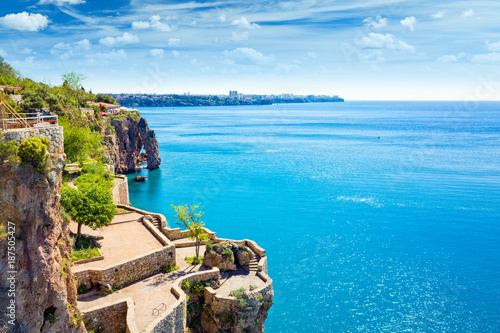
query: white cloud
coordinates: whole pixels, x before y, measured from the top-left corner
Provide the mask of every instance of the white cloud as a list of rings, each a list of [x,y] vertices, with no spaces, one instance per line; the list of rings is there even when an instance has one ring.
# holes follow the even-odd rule
[[[232,36],[231,40],[236,41],[240,41],[247,40],[249,37],[249,33],[245,31],[244,31],[240,33],[238,32],[232,32]]]
[[[296,64],[282,64],[280,63],[279,65],[278,63],[274,69],[275,72],[282,74],[287,74],[300,70],[300,66],[299,66]]]
[[[385,48],[393,50],[402,51],[414,52],[416,48],[404,42],[399,40],[391,34],[385,34],[371,33],[367,36],[363,37],[356,42],[357,46],[364,49],[381,49]]]
[[[172,26],[168,24],[164,23],[161,22],[161,18],[158,14],[154,16],[150,17],[149,21],[136,21],[132,22],[132,28],[137,30],[144,29],[152,29],[158,31],[165,32],[169,32],[173,30]]]
[[[70,5],[74,5],[81,4],[85,3],[85,0],[42,0],[38,3],[41,4],[54,4],[58,6],[66,5],[66,4]]]
[[[16,14],[9,14],[5,16],[0,18],[0,25],[8,29],[12,29],[22,31],[28,31],[33,32],[37,31],[42,30],[47,27],[50,21],[49,21],[48,17],[40,14],[36,14],[24,12]]]
[[[226,21],[226,17],[225,13],[221,13],[219,16],[219,19],[221,23],[225,23]]]
[[[6,52],[2,49],[0,47],[0,56],[5,57],[7,56],[7,52]]]
[[[149,29],[151,26],[149,22],[147,21],[136,21],[132,22],[132,28],[135,29],[139,30],[142,29]]]
[[[462,18],[463,16],[464,18],[473,16],[475,14],[473,9],[469,9],[471,10],[464,11],[462,14]]]
[[[386,61],[385,60],[384,56],[383,58],[383,53],[379,50],[371,50],[367,52],[359,52],[358,56],[361,62],[370,63],[372,63],[377,62],[377,63]]]
[[[273,60],[273,57],[266,56],[252,48],[238,48],[230,51],[226,50],[224,52],[224,57],[226,58],[226,62],[232,64],[249,65],[264,64],[268,63]]]
[[[444,55],[438,58],[437,61],[443,63],[448,63],[457,62],[464,58],[468,56],[468,54],[464,53],[460,53],[457,55]]]
[[[472,57],[471,61],[474,63],[485,63],[500,62],[500,53],[498,52],[491,52],[493,53],[485,54],[479,54]]]
[[[84,51],[88,51],[91,47],[91,42],[87,39],[86,39],[73,43],[59,43],[53,46],[53,47],[50,51],[51,55],[55,55],[64,60],[70,58],[76,54],[80,54]]]
[[[139,37],[136,35],[125,32],[122,36],[114,37],[109,37],[101,38],[99,41],[100,44],[108,47],[123,46],[128,44],[132,44],[139,43],[140,41]]]
[[[240,28],[251,29],[249,30],[259,29],[261,28],[258,24],[249,22],[245,17],[240,17],[242,18],[232,21],[232,25],[234,25]]]
[[[107,65],[111,62],[122,61],[127,59],[127,54],[125,50],[121,49],[117,51],[114,50],[110,52],[106,52],[92,53],[87,55],[87,59],[90,64],[101,65]]]
[[[445,11],[444,13],[444,11],[441,11],[437,13],[431,15],[431,17],[436,19],[441,18],[445,17],[444,16]]]
[[[181,40],[177,38],[169,38],[168,41],[168,45],[171,46],[176,46],[180,44]]]
[[[164,52],[164,50],[162,49],[152,49],[147,53],[151,56],[157,58],[163,58]]]
[[[415,27],[416,22],[417,24],[417,19],[413,16],[409,16],[411,17],[406,17],[406,18],[400,21],[401,25],[408,28],[410,31],[414,31]]]
[[[307,52],[306,55],[309,59],[315,59],[317,58],[317,54],[313,52]]]
[[[176,50],[173,50],[172,53],[172,55],[176,58],[180,57],[180,52]]]
[[[387,26],[388,21],[387,18],[383,18],[380,16],[375,17],[377,18],[369,17],[365,19],[364,20],[365,26],[366,26],[374,30],[378,30]]]
[[[489,51],[496,52],[500,52],[500,40],[499,42],[491,43],[488,41],[486,41],[486,47]]]
[[[438,62],[445,63],[458,62],[458,57],[454,55],[443,55],[437,59]]]
[[[19,54],[20,53],[25,55],[36,54],[36,52],[33,52],[33,50],[29,48],[26,48],[19,50]]]

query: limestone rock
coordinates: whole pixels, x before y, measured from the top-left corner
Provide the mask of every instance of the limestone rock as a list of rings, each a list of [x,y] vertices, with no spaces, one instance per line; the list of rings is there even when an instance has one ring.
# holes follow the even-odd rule
[[[234,262],[234,255],[231,249],[231,245],[227,243],[221,243],[212,245],[212,249],[206,248],[204,256],[203,265],[210,268],[217,267],[222,271],[231,270],[236,270],[237,268]]]
[[[113,163],[115,167],[115,172],[123,174],[135,172],[138,167],[146,160],[148,170],[159,168],[161,161],[159,154],[158,142],[157,142],[154,131],[149,128],[144,118],[139,119],[130,115],[126,115],[121,118],[115,119],[111,119],[109,122],[114,129],[114,133],[108,129],[105,132],[105,138],[104,143],[107,147],[107,156]],[[144,149],[145,153],[140,152]]]
[[[0,240],[0,311],[4,311],[10,301],[7,291],[11,286],[7,283],[10,271],[15,271],[16,309],[16,327],[8,326],[12,331],[27,332],[86,332],[76,309],[76,287],[71,270],[70,259],[71,242],[69,236],[69,225],[62,222],[59,215],[61,178],[64,154],[53,153],[50,157],[52,166],[51,173],[51,181],[30,166],[21,167],[14,165],[0,165],[0,224],[6,227],[11,226],[15,237]],[[0,315],[0,331],[5,331],[7,317]],[[14,261],[8,260],[9,255]],[[15,254],[11,255],[7,251]]]

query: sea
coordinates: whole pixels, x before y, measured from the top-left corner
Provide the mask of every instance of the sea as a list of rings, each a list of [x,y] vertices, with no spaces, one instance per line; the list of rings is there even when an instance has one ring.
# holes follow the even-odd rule
[[[179,107],[138,108],[158,139],[162,163],[160,169],[140,172],[149,179],[142,183],[132,181],[134,174],[128,175],[131,204],[140,208],[164,214],[170,226],[175,227],[175,215],[171,205],[200,204],[206,226],[221,237],[254,240],[267,251],[269,274],[273,280],[275,298],[264,325],[267,332],[500,332],[500,102],[449,102],[350,101],[343,103],[281,104],[262,106]]]

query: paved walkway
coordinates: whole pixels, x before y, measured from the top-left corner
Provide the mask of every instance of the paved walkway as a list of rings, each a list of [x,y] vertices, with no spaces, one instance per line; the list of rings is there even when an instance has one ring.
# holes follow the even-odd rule
[[[116,215],[115,218],[109,226],[98,229],[104,238],[97,241],[100,250],[104,257],[104,260],[96,261],[72,266],[74,271],[80,271],[88,269],[104,268],[151,252],[163,248],[163,246],[151,232],[141,223],[137,221],[137,216],[142,216],[141,214],[133,213]]]
[[[78,296],[78,307],[83,311],[90,308],[129,297],[134,300],[136,321],[138,330],[142,331],[159,316],[153,314],[153,309],[160,307],[164,303],[167,307],[175,302],[176,298],[171,292],[171,288],[175,280],[182,276],[196,272],[207,270],[207,268],[201,265],[192,266],[187,264],[184,259],[177,258],[177,265],[181,266],[180,270],[166,274],[157,274],[128,286],[112,294],[108,295],[95,294]],[[190,248],[186,248],[182,251],[185,256],[194,256],[195,251],[194,246]]]

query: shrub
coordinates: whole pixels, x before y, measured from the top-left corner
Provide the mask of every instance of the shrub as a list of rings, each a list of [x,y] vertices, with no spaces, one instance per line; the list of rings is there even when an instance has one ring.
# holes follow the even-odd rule
[[[57,320],[57,318],[55,314],[54,313],[50,313],[48,314],[46,319],[50,322],[51,325],[55,323]]]
[[[259,294],[259,301],[262,301],[263,299],[263,295],[261,294]]]
[[[243,245],[239,245],[238,248],[239,250],[247,252],[245,251],[247,251],[247,247],[246,249],[245,245],[241,244]]]
[[[247,290],[244,288],[241,288],[231,291],[229,295],[232,296],[233,296],[238,299],[242,298],[243,297],[243,293]]]
[[[196,256],[194,257],[185,257],[186,262],[191,265],[196,265],[200,263],[202,263],[204,258],[202,257],[197,258]]]
[[[86,285],[84,284],[80,284],[77,289],[77,293],[80,294],[84,294],[88,292],[88,289]]]
[[[8,164],[9,163],[12,163],[19,162],[18,151],[18,147],[16,143],[17,142],[13,140],[7,141],[3,141],[4,139],[4,135],[0,133],[0,165],[4,164],[6,160]]]
[[[167,264],[162,267],[162,273],[164,273],[164,274],[172,272],[178,270],[180,267],[176,265],[172,264]]]
[[[228,256],[232,256],[233,253],[230,248],[225,248],[222,252],[222,254]]]
[[[181,289],[185,290],[189,288],[190,286],[190,284],[188,280],[184,280],[181,284]]]
[[[190,289],[190,292],[194,294],[202,293],[204,289],[204,287],[203,283],[199,282],[194,282]]]
[[[206,244],[206,248],[208,251],[212,251],[213,247],[213,244],[211,242],[207,242]]]
[[[241,299],[240,302],[240,306],[244,308],[245,307],[249,304],[247,303],[246,299]]]
[[[34,137],[23,140],[20,145],[18,151],[18,155],[21,160],[21,165],[25,165],[29,164],[33,166],[36,170],[42,172],[48,159],[49,155],[47,154],[47,150],[51,142],[46,138]]]

